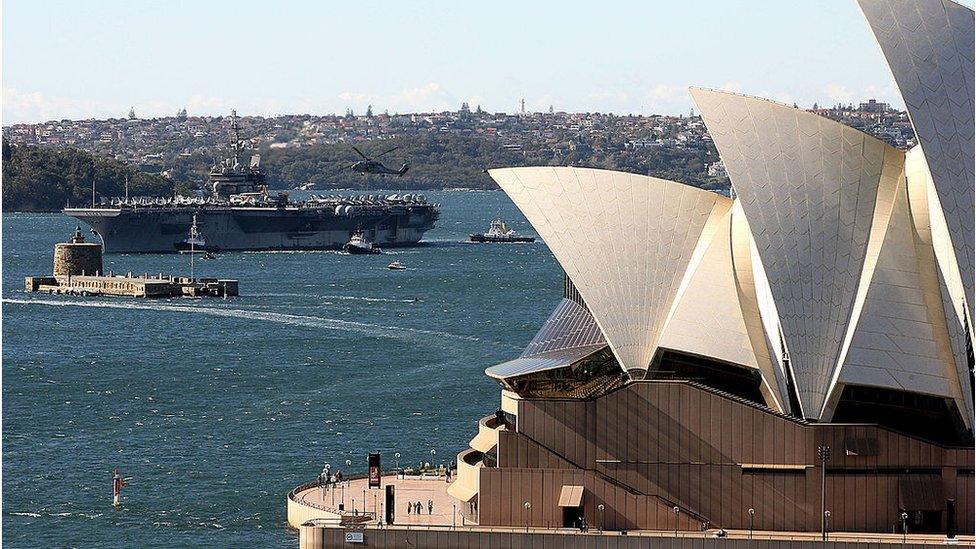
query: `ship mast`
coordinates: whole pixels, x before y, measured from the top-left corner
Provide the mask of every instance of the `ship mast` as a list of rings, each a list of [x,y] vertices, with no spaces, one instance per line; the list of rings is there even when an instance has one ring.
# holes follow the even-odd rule
[[[239,127],[237,121],[236,110],[232,110],[231,116],[232,120],[232,127],[234,134],[234,147],[233,145],[234,162],[235,166],[240,165],[239,155],[239,151],[241,147],[241,143],[239,131]]]
[[[199,234],[197,226],[197,216],[195,212],[193,215],[192,222],[189,233],[190,233],[190,268],[191,280],[194,280],[194,266],[195,244]]]

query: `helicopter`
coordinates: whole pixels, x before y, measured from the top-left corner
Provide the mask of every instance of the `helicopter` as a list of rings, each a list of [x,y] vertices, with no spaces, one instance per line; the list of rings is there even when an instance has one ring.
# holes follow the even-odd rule
[[[408,164],[404,163],[398,171],[387,167],[377,160],[379,158],[398,149],[398,146],[387,150],[373,158],[367,156],[356,147],[352,146],[353,149],[362,159],[348,166],[348,168],[358,172],[364,175],[372,174],[379,175],[392,175],[403,176],[409,168]]]

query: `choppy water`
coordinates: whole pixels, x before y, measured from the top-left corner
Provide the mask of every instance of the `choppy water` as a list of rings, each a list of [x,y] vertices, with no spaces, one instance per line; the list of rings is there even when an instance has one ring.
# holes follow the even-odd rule
[[[402,463],[419,462],[435,448],[438,460],[450,460],[475,432],[477,419],[498,407],[498,388],[482,374],[485,367],[517,355],[560,296],[559,270],[544,244],[482,245],[465,243],[467,233],[485,229],[492,216],[506,217],[522,232],[532,232],[510,201],[500,192],[445,192],[426,194],[445,206],[437,228],[426,235],[427,246],[376,256],[348,256],[332,252],[230,253],[197,264],[197,274],[239,278],[243,296],[226,300],[145,300],[34,295],[23,293],[23,276],[50,273],[53,243],[66,239],[76,222],[59,214],[4,214],[2,264],[3,543],[9,547],[236,546],[297,547],[297,538],[285,523],[285,495],[291,487],[312,478],[326,461],[340,466],[350,458],[353,471],[363,471],[368,451],[381,451],[388,463],[399,450]],[[186,258],[174,255],[107,255],[105,269],[137,272],[187,272]],[[121,511],[111,507],[111,471],[116,466],[130,479]],[[395,258],[408,265],[408,271],[392,272],[384,266]]]

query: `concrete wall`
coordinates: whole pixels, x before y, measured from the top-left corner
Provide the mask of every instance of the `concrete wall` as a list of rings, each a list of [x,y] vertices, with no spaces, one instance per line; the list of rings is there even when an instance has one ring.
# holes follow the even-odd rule
[[[289,525],[293,528],[297,529],[304,523],[314,519],[326,519],[339,521],[340,517],[337,513],[315,508],[298,502],[295,498],[296,493],[316,484],[310,483],[294,488],[288,495],[286,499],[287,503],[287,520]]]
[[[544,533],[456,531],[441,530],[371,529],[363,531],[364,543],[349,543],[345,541],[346,528],[301,527],[299,535],[299,545],[301,549],[319,549],[339,547],[388,548],[414,547],[436,549],[504,549],[508,548],[597,549],[881,549],[887,546],[903,549],[925,549],[932,546],[913,544],[850,543],[842,542],[748,540],[622,536],[617,535],[603,536],[595,534]]]

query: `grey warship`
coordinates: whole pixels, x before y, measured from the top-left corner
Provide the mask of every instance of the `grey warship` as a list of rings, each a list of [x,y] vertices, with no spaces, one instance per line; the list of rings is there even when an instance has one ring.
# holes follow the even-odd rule
[[[63,209],[63,213],[85,222],[101,238],[105,253],[174,253],[186,247],[186,238],[195,216],[199,234],[207,243],[207,249],[213,251],[329,250],[339,250],[359,231],[379,247],[399,247],[416,245],[439,217],[439,205],[428,202],[422,195],[414,194],[313,196],[301,201],[292,201],[285,192],[269,194],[258,155],[252,156],[248,165],[241,165],[240,154],[243,149],[235,118],[233,157],[216,164],[209,171],[209,197],[144,198],[105,198],[91,207]]]

